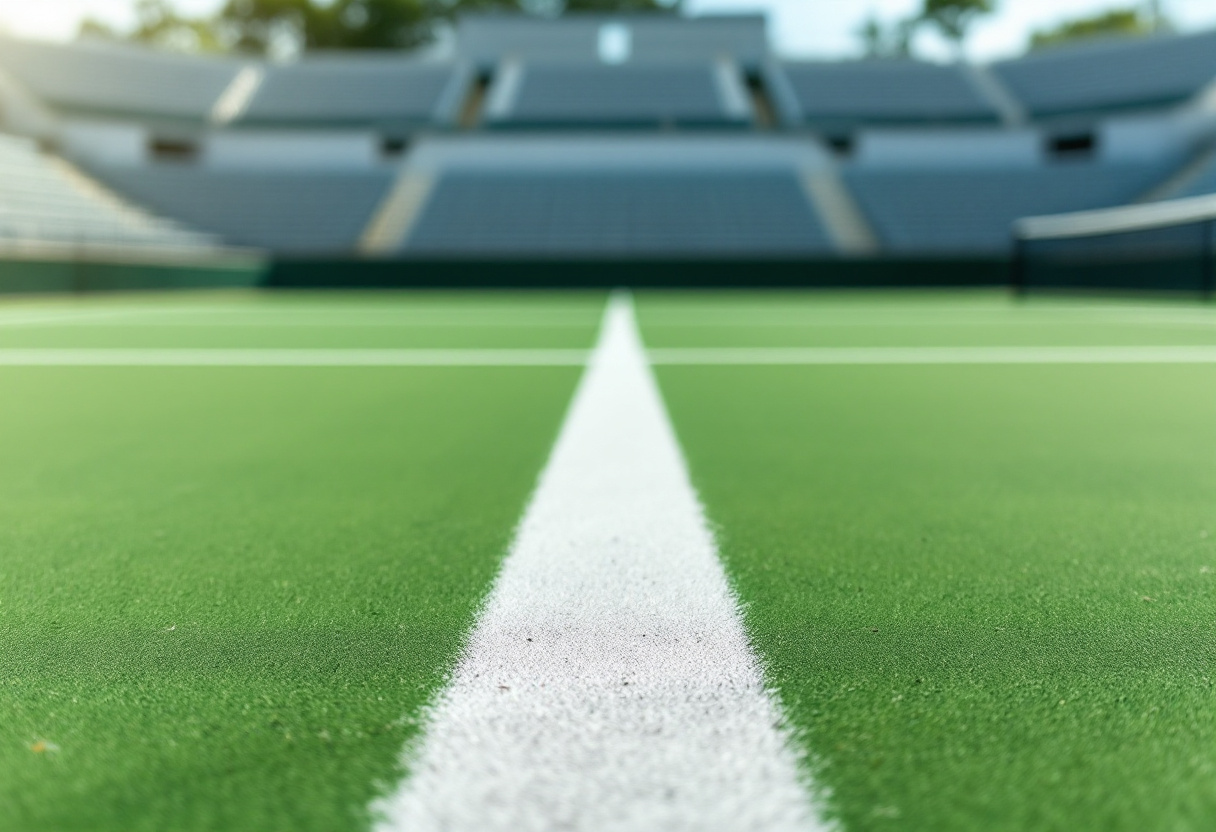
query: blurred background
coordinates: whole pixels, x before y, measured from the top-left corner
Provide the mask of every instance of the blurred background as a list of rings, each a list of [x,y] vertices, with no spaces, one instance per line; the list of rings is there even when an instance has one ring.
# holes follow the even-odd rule
[[[1216,170],[1216,6],[1205,0],[873,0],[687,0],[288,0],[65,0],[41,5],[0,0],[0,237],[5,249],[0,288],[98,287],[91,266],[128,266],[126,281],[250,281],[263,285],[833,285],[990,285],[1035,282],[1210,290]],[[163,269],[136,278],[136,261]]]
[[[581,11],[630,11],[676,7],[687,15],[761,13],[769,20],[774,50],[788,57],[855,57],[873,50],[870,32],[895,33],[926,12],[948,8],[950,4],[926,4],[920,0],[688,0],[682,4],[639,0],[577,0],[571,4],[545,0],[528,3],[461,2],[427,3],[405,0],[358,2],[307,0],[58,0],[40,4],[0,0],[0,22],[7,31],[24,36],[68,40],[83,32],[139,38],[182,49],[230,49],[251,27],[249,21],[276,19],[282,22],[280,48],[295,51],[307,40],[299,21],[308,19],[313,38],[334,40],[320,45],[398,45],[436,37],[454,12],[472,9],[511,9],[546,14]],[[1002,2],[956,4],[976,11],[965,27],[967,56],[978,59],[1006,58],[1053,39],[1121,33],[1138,34],[1161,28],[1188,32],[1216,25],[1216,5],[1206,0],[1166,0],[1139,3],[1129,0],[1006,0]],[[924,57],[948,58],[954,53],[953,32],[946,36],[938,25],[916,26],[908,45]],[[365,8],[368,25],[374,13],[391,22],[384,30],[361,38],[353,32],[378,27],[358,24],[365,14],[342,10]]]

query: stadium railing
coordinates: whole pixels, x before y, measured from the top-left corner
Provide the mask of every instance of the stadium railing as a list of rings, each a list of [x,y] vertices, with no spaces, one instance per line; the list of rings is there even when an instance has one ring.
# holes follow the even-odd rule
[[[1022,218],[1014,224],[1013,286],[1018,292],[1038,288],[1082,288],[1175,291],[1193,291],[1211,297],[1216,285],[1216,194],[1198,197],[1048,216]]]

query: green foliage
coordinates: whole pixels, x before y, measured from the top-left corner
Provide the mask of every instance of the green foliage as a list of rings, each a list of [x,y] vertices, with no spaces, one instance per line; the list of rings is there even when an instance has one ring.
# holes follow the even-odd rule
[[[959,45],[964,40],[969,27],[979,17],[992,13],[995,9],[995,0],[924,0],[921,16],[922,20],[939,30],[943,36]]]
[[[875,59],[904,58],[911,57],[911,38],[915,30],[915,22],[906,20],[897,21],[889,25],[885,24],[876,16],[872,15],[859,28],[857,33],[861,40],[865,57]]]
[[[95,20],[85,20],[80,34],[132,40],[187,51],[235,50],[258,53],[326,49],[407,49],[427,43],[433,38],[436,26],[467,12],[501,11],[592,12],[650,12],[672,8],[677,0],[547,0],[540,4],[526,0],[228,0],[214,17],[187,17],[177,12],[168,0],[139,0],[137,28],[123,34]]]
[[[871,58],[902,58],[911,56],[911,44],[916,33],[922,26],[929,25],[937,30],[960,50],[969,28],[976,19],[995,10],[995,0],[924,0],[919,14],[885,25],[877,16],[871,15],[857,31],[865,56]]]
[[[433,23],[439,16],[435,6],[425,0],[339,0],[325,5],[312,0],[229,0],[220,13],[219,24],[229,30],[236,49],[265,52],[279,39],[288,38],[301,49],[350,49],[359,48],[388,49],[414,47],[429,40]]]
[[[1153,33],[1161,26],[1161,22],[1144,9],[1132,7],[1111,10],[1095,15],[1067,21],[1053,28],[1035,31],[1031,36],[1030,49],[1037,49],[1096,38],[1127,36],[1141,36]]]
[[[80,35],[115,40],[129,39],[163,48],[180,51],[207,52],[219,51],[225,48],[224,39],[212,21],[205,18],[192,18],[181,15],[167,0],[138,0],[136,7],[136,26],[130,33],[121,33],[104,23],[92,18],[85,18],[80,27]]]

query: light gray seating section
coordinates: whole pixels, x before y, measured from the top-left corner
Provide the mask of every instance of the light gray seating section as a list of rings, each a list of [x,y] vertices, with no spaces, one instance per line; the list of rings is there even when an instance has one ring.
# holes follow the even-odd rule
[[[7,244],[59,244],[64,245],[181,248],[213,248],[219,240],[191,231],[173,222],[153,216],[121,201],[82,177],[78,179],[71,171],[45,155],[30,140],[0,135],[0,241]]]
[[[776,103],[786,122],[829,130],[847,130],[864,125],[943,123],[997,123],[1000,115],[974,83],[965,68],[955,65],[948,66],[905,60],[864,60],[839,62],[790,62],[768,65],[766,72]]]
[[[0,70],[6,71],[39,98],[50,104],[75,111],[111,114],[150,115],[201,122],[209,116],[214,105],[241,69],[242,62],[216,58],[204,59],[149,49],[88,41],[71,44],[57,44],[0,36]]]
[[[401,58],[344,56],[312,58],[289,64],[267,66],[261,84],[237,123],[316,125],[351,124],[395,125],[448,124],[454,122],[471,77],[470,67],[456,63],[425,63]]]
[[[647,62],[608,65],[585,62],[530,62],[519,67],[518,85],[505,112],[490,112],[487,123],[499,126],[655,126],[663,124],[705,125],[744,125],[750,121],[746,110],[731,112],[720,85],[718,66],[710,62],[687,63]]]
[[[1033,116],[1048,117],[1071,113],[1169,106],[1187,100],[1216,78],[1216,31],[1194,35],[1112,40],[1086,45],[1054,48],[1013,60],[994,64],[991,69]]]
[[[1011,224],[1021,217],[1109,207],[1133,201],[1168,175],[1170,169],[1163,165],[1077,162],[1044,165],[1031,169],[992,169],[972,168],[901,170],[867,170],[854,168],[845,172],[846,182],[889,252],[908,254],[1001,254],[1009,251]]]
[[[92,167],[92,173],[120,193],[167,216],[173,217],[222,237],[228,244],[262,248],[281,253],[342,253],[352,251],[370,219],[384,197],[393,179],[389,170],[272,170],[213,169],[192,165],[158,164],[142,167]]]
[[[830,252],[831,243],[791,169],[770,168],[755,170],[670,170],[534,171],[452,170],[443,175],[406,243],[406,253],[421,255],[600,256],[797,256]]]
[[[1216,193],[1216,155],[1213,155],[1205,167],[1187,182],[1185,186],[1176,192],[1168,195],[1172,198],[1198,196]]]
[[[769,53],[765,18],[761,15],[709,15],[691,18],[675,14],[594,14],[576,13],[553,18],[535,16],[491,14],[462,16],[457,25],[455,51],[461,57],[485,66],[509,57],[524,59],[593,61],[598,59],[599,36],[604,25],[623,26],[629,31],[631,60],[709,61],[726,55],[746,65],[758,64]]]

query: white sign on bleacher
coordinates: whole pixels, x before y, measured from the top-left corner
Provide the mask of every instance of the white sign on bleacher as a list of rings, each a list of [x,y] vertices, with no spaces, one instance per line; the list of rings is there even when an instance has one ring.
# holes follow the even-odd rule
[[[622,23],[608,23],[601,26],[598,33],[598,55],[601,62],[608,64],[620,64],[628,61],[632,51],[632,34],[628,26]]]

